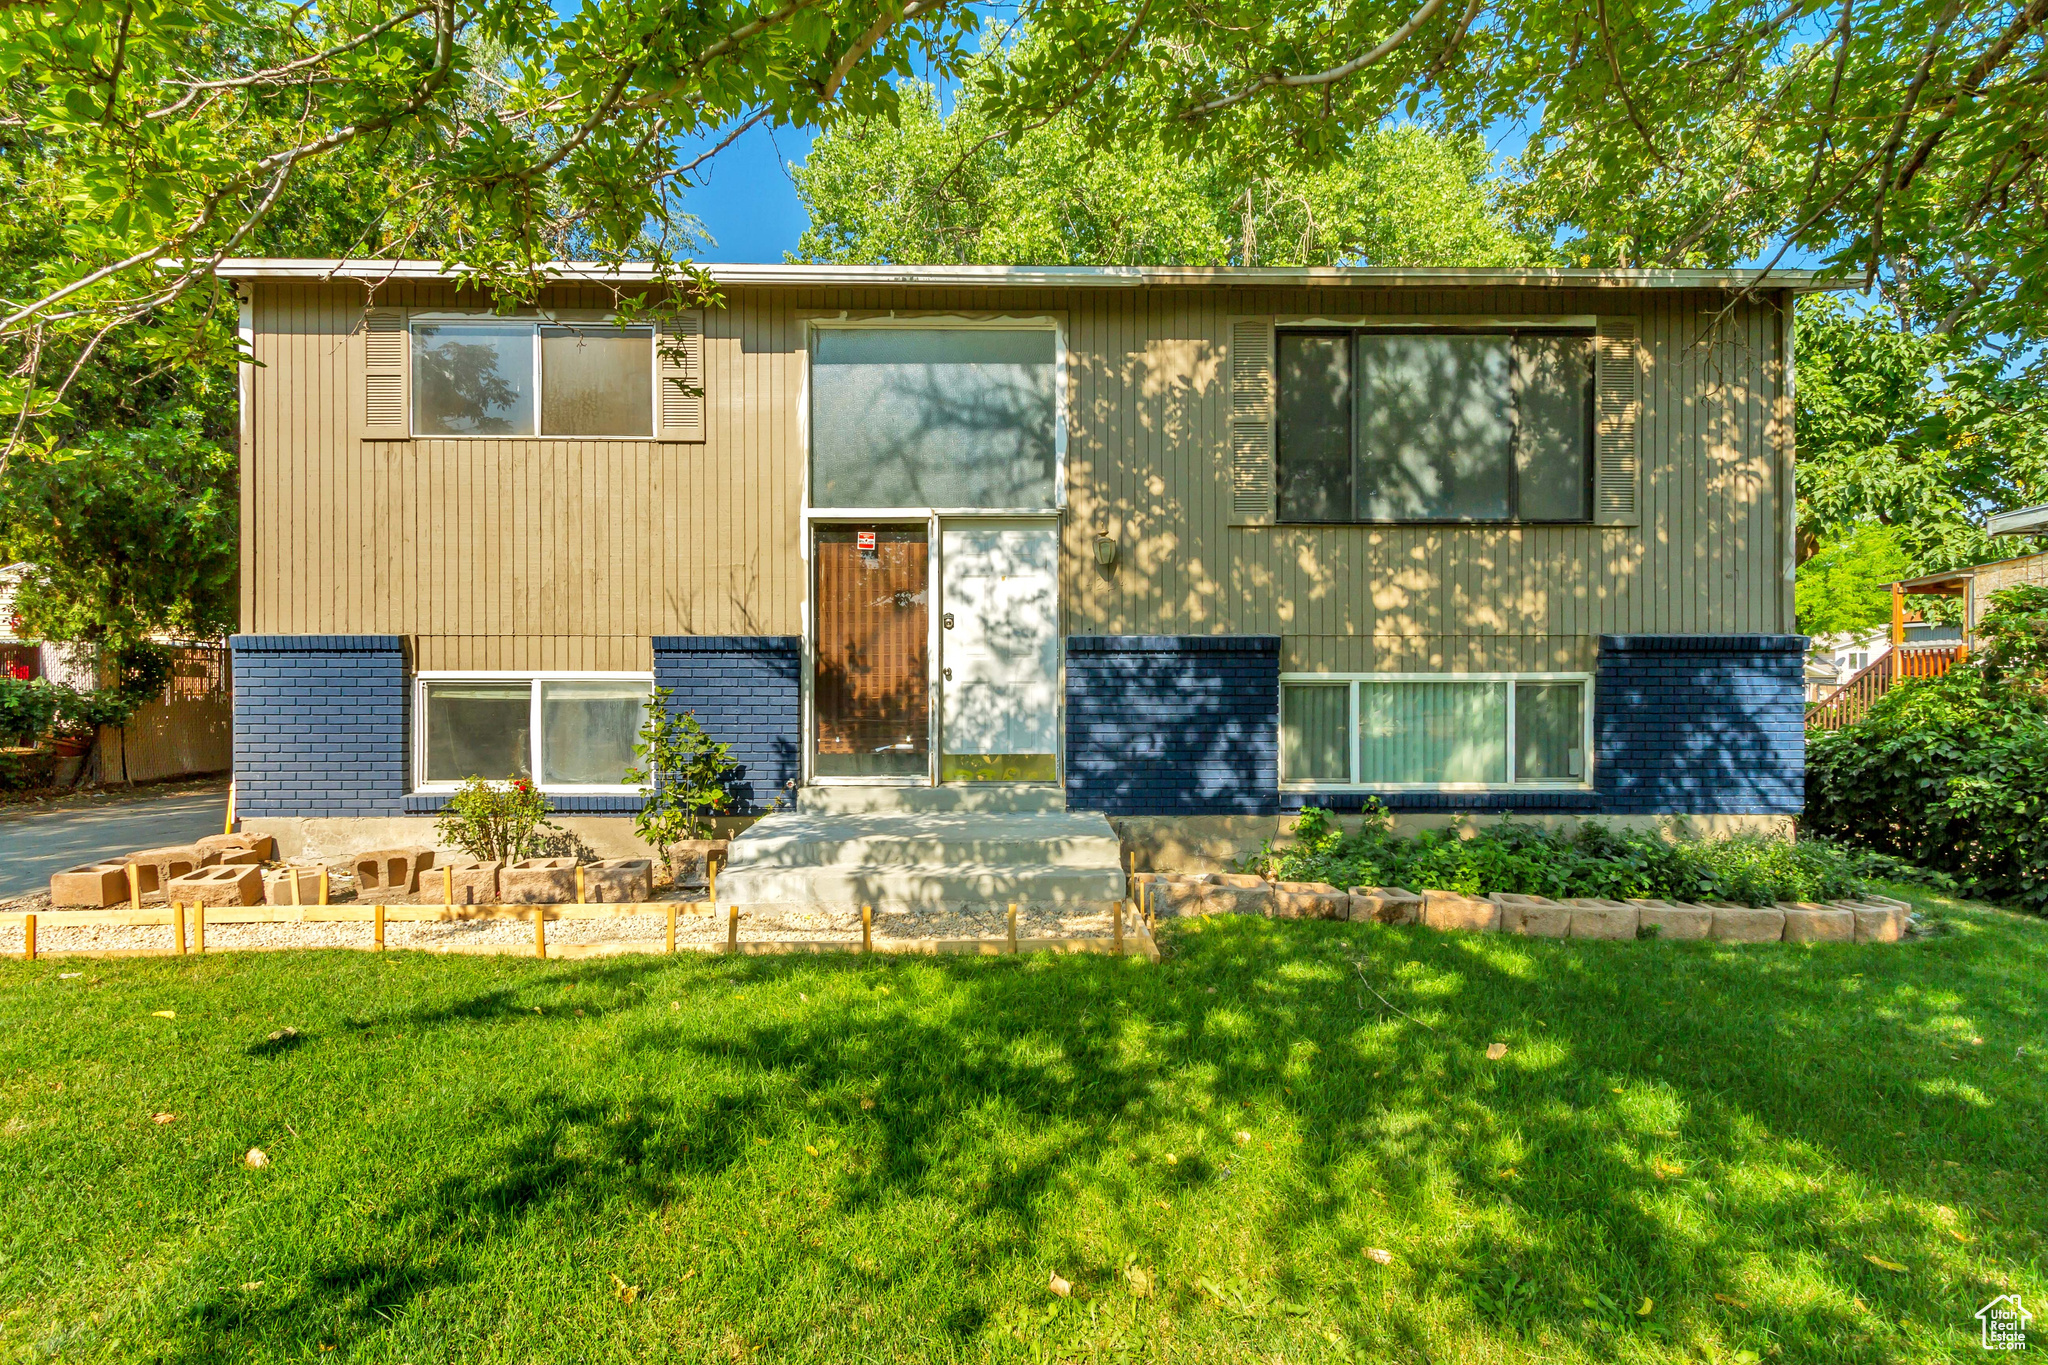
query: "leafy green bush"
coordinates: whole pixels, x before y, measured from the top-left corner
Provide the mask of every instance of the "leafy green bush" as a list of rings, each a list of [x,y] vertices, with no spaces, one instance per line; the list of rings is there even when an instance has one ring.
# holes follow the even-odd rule
[[[49,731],[69,690],[39,678],[27,680],[0,676],[0,742],[23,746],[34,745]]]
[[[1967,893],[2048,914],[2048,699],[2042,685],[2044,654],[2048,654],[2048,590],[2032,588],[1997,593],[1979,636],[1987,645],[1978,658],[1940,678],[1905,683],[1889,690],[1858,723],[1809,736],[1806,827],[1818,832],[1948,873]]]
[[[1345,835],[1327,811],[1305,809],[1292,827],[1293,843],[1278,848],[1270,843],[1246,863],[1246,869],[1286,881],[1322,881],[1338,886],[1381,885],[1479,895],[1501,892],[1553,897],[1649,898],[1765,905],[1782,900],[1829,900],[1858,895],[1876,878],[1903,872],[1896,862],[1822,840],[1743,836],[1704,840],[1668,838],[1652,831],[1617,830],[1589,820],[1568,831],[1552,831],[1508,821],[1473,832],[1427,831],[1408,838],[1392,836],[1385,811],[1374,806],[1359,833]]]
[[[535,855],[547,834],[562,832],[546,818],[553,812],[550,803],[528,778],[514,778],[498,784],[473,776],[462,784],[436,820],[437,837],[479,860],[508,862]]]

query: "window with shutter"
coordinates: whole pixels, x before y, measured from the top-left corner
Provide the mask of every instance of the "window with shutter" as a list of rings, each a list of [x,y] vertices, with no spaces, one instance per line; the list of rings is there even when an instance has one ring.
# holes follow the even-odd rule
[[[357,410],[359,435],[362,439],[401,440],[410,438],[409,401],[410,348],[406,313],[399,310],[373,310],[365,313],[358,327],[361,387]]]
[[[1596,378],[1597,399],[1595,497],[1595,522],[1604,525],[1635,525],[1639,523],[1640,473],[1638,430],[1640,418],[1640,369],[1636,320],[1626,318],[1602,318],[1598,328]]]
[[[1233,319],[1230,326],[1230,454],[1232,525],[1264,525],[1273,523],[1276,484],[1274,470],[1274,331],[1271,317],[1245,317]]]
[[[688,309],[662,321],[659,351],[659,440],[675,442],[701,442],[706,439],[704,369],[704,311]]]

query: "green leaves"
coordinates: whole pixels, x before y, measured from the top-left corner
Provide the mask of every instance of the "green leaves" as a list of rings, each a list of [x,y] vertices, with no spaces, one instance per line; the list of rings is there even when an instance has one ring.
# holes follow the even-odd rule
[[[1882,696],[1863,719],[1838,731],[1809,733],[1806,826],[1951,875],[1973,895],[2016,902],[2040,914],[2048,910],[2048,700],[2041,688],[2048,666],[2048,588],[1997,594],[1981,629],[1991,638],[1990,656],[1934,679],[1901,683]]]

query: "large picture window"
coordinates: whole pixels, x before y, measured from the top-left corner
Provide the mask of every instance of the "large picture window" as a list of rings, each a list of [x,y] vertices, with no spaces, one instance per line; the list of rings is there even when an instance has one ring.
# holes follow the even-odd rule
[[[526,777],[548,791],[630,790],[625,773],[636,764],[633,749],[653,686],[647,675],[428,675],[419,678],[416,710],[418,785],[423,788],[450,788],[475,776],[494,781]]]
[[[810,505],[819,508],[864,509],[900,508],[1049,509],[1057,504],[1059,334],[1050,326],[896,326],[818,326],[812,333],[810,363]]]
[[[652,328],[494,319],[471,321],[416,321],[412,327],[412,432],[418,436],[495,436],[650,437],[654,434],[655,350]]]
[[[1276,334],[1277,394],[1277,518],[1283,522],[1587,522],[1592,516],[1594,385],[1594,340],[1589,334],[1531,331],[1449,333],[1281,330]]]
[[[1287,786],[1378,789],[1405,788],[1584,787],[1590,783],[1590,684],[1584,675],[1305,675],[1283,678],[1281,702],[1281,778]]]

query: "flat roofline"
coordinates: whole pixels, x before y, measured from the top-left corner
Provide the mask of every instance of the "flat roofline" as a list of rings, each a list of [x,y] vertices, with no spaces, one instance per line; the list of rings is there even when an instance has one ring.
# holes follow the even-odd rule
[[[1335,267],[1251,268],[1038,266],[896,266],[719,263],[704,266],[718,284],[771,286],[876,285],[1108,288],[1274,286],[1556,287],[1662,289],[1780,289],[1800,293],[1852,287],[1848,282],[1818,282],[1815,272],[1790,270],[1528,269]],[[355,281],[455,281],[466,271],[431,260],[232,258],[220,262],[214,273],[228,279],[345,279]],[[648,266],[607,267],[585,262],[547,262],[540,268],[551,280],[573,283],[633,283],[653,278]]]
[[[2040,533],[2044,528],[2048,528],[2048,504],[2043,504],[1994,515],[1988,518],[1986,524],[1987,535],[1993,538],[2006,535],[2028,535]]]

